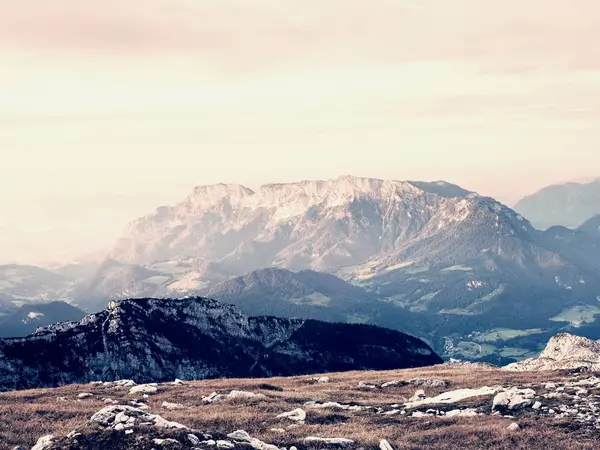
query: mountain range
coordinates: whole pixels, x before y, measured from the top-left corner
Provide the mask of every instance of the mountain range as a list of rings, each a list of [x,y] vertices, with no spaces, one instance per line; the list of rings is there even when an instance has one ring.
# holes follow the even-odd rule
[[[97,314],[87,316],[78,322],[67,322],[40,329],[29,337],[0,340],[0,390],[26,389],[96,381],[131,379],[137,382],[156,382],[213,378],[267,377],[306,374],[331,371],[396,369],[439,364],[442,360],[422,341],[406,334],[377,327],[355,324],[332,324],[311,320],[246,316],[233,306],[202,298],[179,299],[147,299],[125,300]]]
[[[600,214],[600,178],[593,181],[584,183],[573,182],[562,184],[552,185],[522,199],[515,205],[514,209],[529,219],[538,229],[546,229],[556,225],[560,225],[570,228],[576,228],[594,216]]]
[[[495,200],[442,181],[430,183],[343,177],[333,180],[267,185],[255,191],[238,185],[199,186],[179,204],[159,209],[130,223],[93,276],[62,286],[62,295],[90,312],[103,309],[109,300],[136,297],[181,298],[192,295],[210,296],[236,305],[248,313],[374,324],[409,332],[423,338],[445,356],[508,362],[537,353],[551,334],[594,324],[600,311],[600,259],[597,255],[598,232],[594,233],[595,219],[575,231],[559,226],[540,232],[523,216]]]

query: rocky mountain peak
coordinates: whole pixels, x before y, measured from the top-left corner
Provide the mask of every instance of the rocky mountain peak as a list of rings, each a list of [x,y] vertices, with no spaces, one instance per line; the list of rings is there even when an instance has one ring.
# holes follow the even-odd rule
[[[551,338],[542,352],[537,358],[526,359],[509,365],[504,368],[508,370],[521,371],[575,369],[585,369],[597,371],[600,370],[600,341],[596,341],[583,337],[577,336],[567,333],[559,333]]]
[[[197,187],[187,199],[175,206],[161,208],[154,213],[131,223],[108,257],[126,263],[139,264],[188,257],[202,257],[209,261],[242,266],[233,270],[235,275],[270,266],[319,269],[360,263],[389,249],[398,241],[415,236],[437,212],[459,209],[458,215],[464,214],[478,196],[459,187],[445,182],[423,183],[346,176],[331,180],[265,185],[255,192],[240,185],[218,185]],[[256,256],[264,260],[256,261]]]
[[[600,363],[600,342],[583,337],[577,336],[567,333],[560,333],[551,338],[543,351],[540,355],[540,358],[548,358],[557,361],[583,361]]]
[[[246,199],[255,195],[254,191],[244,186],[236,184],[229,184],[219,183],[221,184],[205,185],[195,187],[192,194],[184,201],[196,207],[206,207],[216,204],[225,199],[226,199],[232,203],[237,203],[242,202]]]

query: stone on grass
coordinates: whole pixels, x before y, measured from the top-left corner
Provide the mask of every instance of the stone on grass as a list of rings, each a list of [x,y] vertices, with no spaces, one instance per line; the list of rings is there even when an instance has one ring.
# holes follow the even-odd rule
[[[427,397],[424,390],[420,389],[421,390],[417,390],[413,396],[408,400],[411,402],[416,402],[424,399]]]
[[[239,443],[245,444],[257,450],[279,450],[278,446],[267,444],[257,439],[253,438],[246,432],[242,430],[239,430],[227,435],[228,438]]]
[[[306,418],[306,413],[303,409],[299,408],[292,411],[283,413],[277,416],[277,418],[286,418],[293,421],[298,422],[304,422]]]
[[[144,385],[140,385],[132,387],[129,392],[130,395],[142,394],[147,395],[154,394],[158,392],[158,389],[156,384],[142,384]]]
[[[393,450],[393,448],[389,443],[387,440],[383,439],[380,442],[379,446],[380,450]]]
[[[162,408],[170,410],[185,409],[185,406],[181,405],[182,404],[168,402],[164,401],[162,404]]]
[[[341,448],[349,448],[355,444],[355,442],[349,439],[343,438],[332,438],[312,437],[308,437],[304,439],[304,444],[314,444],[319,445],[324,447]]]
[[[50,447],[55,436],[51,435],[47,435],[38,439],[37,443],[33,446],[31,450],[44,450]]]
[[[492,409],[496,410],[501,409],[507,409],[512,411],[516,411],[532,405],[535,392],[531,389],[524,389],[513,388],[499,393],[494,397],[493,402]]]

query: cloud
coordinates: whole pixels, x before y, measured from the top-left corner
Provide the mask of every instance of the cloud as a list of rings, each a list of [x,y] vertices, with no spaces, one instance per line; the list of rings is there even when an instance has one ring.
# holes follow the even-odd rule
[[[537,0],[509,0],[501,2],[490,0],[418,1],[376,0],[369,2],[358,0],[289,0],[284,2],[271,0],[194,0],[144,0],[85,2],[74,0],[48,2],[44,0],[0,0],[0,46],[6,49],[46,49],[85,52],[138,54],[149,53],[183,53],[192,58],[199,58],[221,70],[253,70],[273,66],[281,67],[314,64],[357,63],[364,61],[396,62],[488,58],[509,68],[522,67],[524,62],[544,63],[550,61],[568,62],[578,67],[598,67],[600,52],[592,43],[599,37],[597,20],[600,4],[592,0],[555,1]]]

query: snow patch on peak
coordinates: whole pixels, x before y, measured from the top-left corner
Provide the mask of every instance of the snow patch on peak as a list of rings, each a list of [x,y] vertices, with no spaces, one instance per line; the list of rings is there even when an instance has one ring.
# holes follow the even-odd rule
[[[35,320],[39,320],[40,318],[44,316],[44,314],[40,312],[33,312],[33,311],[28,313],[26,318],[21,322],[26,323],[28,323]]]

